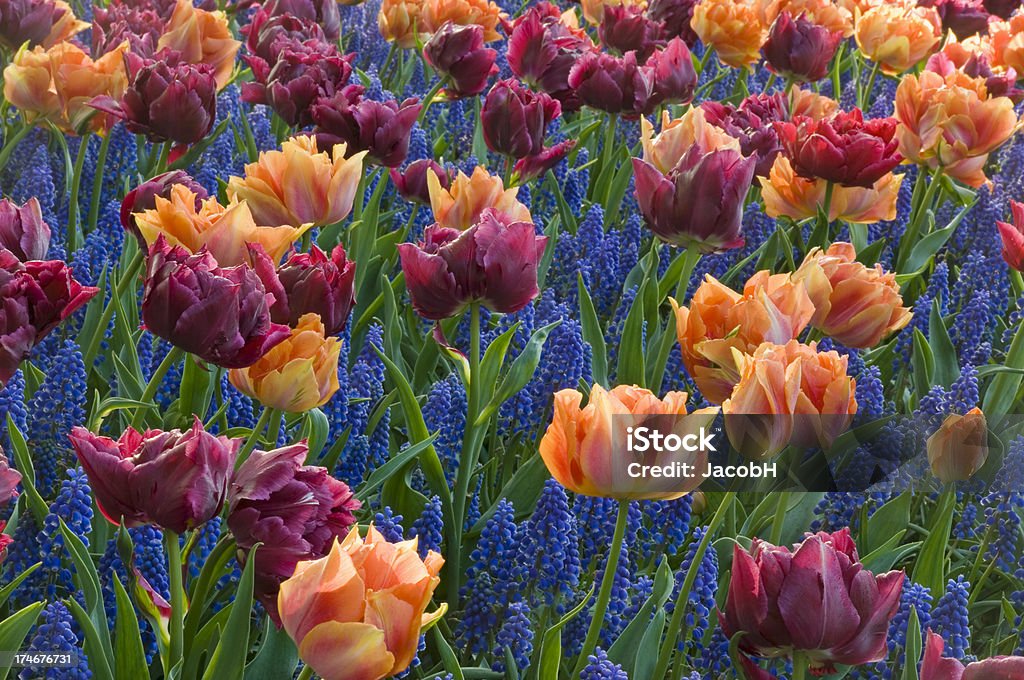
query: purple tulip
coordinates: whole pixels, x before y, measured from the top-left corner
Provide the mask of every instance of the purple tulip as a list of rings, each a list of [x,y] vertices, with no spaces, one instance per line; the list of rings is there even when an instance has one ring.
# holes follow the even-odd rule
[[[292,575],[298,561],[318,559],[326,555],[335,539],[343,538],[355,521],[354,513],[361,505],[347,485],[331,476],[325,468],[303,465],[309,450],[305,442],[271,451],[254,451],[238,468],[231,480],[228,495],[228,526],[245,560],[255,543],[263,543],[255,556],[255,593],[271,616],[277,621],[276,601],[280,583]]]
[[[0,448],[0,506],[5,506],[12,500],[18,496],[17,487],[21,480],[22,476],[18,471],[10,467],[8,459],[4,454],[2,448]]]
[[[129,131],[146,136],[149,141],[156,143],[169,141],[181,145],[191,145],[203,139],[211,131],[216,115],[217,88],[213,66],[206,64],[192,64],[182,59],[180,53],[165,48],[148,60],[128,52],[123,56],[131,82],[119,103],[108,97],[97,98],[91,103],[95,108],[123,119]]]
[[[788,656],[793,650],[804,652],[814,676],[834,673],[836,664],[859,665],[882,660],[888,652],[886,642],[889,624],[899,605],[904,576],[903,571],[892,571],[877,576],[863,568],[848,528],[832,534],[822,533],[809,535],[792,550],[774,546],[755,538],[749,551],[734,545],[731,579],[724,613],[720,611],[719,620],[728,639],[740,632],[739,647],[745,653],[763,657]]]
[[[771,95],[759,94],[748,97],[737,107],[719,102],[707,101],[700,104],[708,122],[722,129],[731,136],[739,140],[742,154],[756,157],[755,175],[767,177],[776,158],[782,150],[782,145],[773,123],[789,120],[789,105],[782,92]]]
[[[144,251],[149,249],[137,225],[133,215],[156,208],[156,196],[169,200],[173,186],[179,184],[186,185],[195,196],[196,212],[200,210],[202,202],[208,198],[208,194],[205,188],[184,171],[176,170],[160,174],[132,189],[122,200],[120,210],[120,220],[123,228],[134,236]]]
[[[427,180],[427,174],[430,169],[437,175],[440,186],[446,190],[450,188],[451,178],[447,170],[432,159],[421,159],[412,162],[404,170],[400,171],[396,168],[390,169],[390,176],[399,194],[406,200],[411,202],[429,205],[430,201]]]
[[[963,40],[975,34],[987,35],[990,13],[980,0],[919,0],[917,5],[933,7],[938,11],[942,21],[942,28],[944,33],[953,32],[958,40]]]
[[[789,12],[782,12],[775,20],[761,51],[771,69],[778,74],[804,82],[813,82],[828,76],[830,63],[835,54],[842,39],[842,34],[815,23],[800,15],[794,19]]]
[[[484,47],[484,28],[478,25],[458,25],[448,21],[434,33],[424,46],[423,53],[426,60],[442,77],[447,79],[445,90],[452,99],[477,95],[483,91],[490,77],[499,71],[494,62],[498,53],[493,49]]]
[[[1022,6],[1021,0],[983,0],[983,6],[987,12],[1000,18],[1006,20],[1010,19],[1014,12]]]
[[[665,38],[669,39],[677,37],[682,39],[691,47],[696,44],[698,38],[691,25],[694,8],[699,0],[652,0],[648,3],[647,12],[649,17],[653,20],[662,24]]]
[[[545,132],[549,124],[560,116],[560,103],[545,93],[536,93],[525,87],[516,79],[498,80],[487,94],[481,109],[481,121],[484,140],[491,151],[518,159],[538,154],[542,151]]]
[[[309,253],[294,252],[274,273],[272,263],[258,251],[253,254],[257,272],[268,291],[275,298],[270,310],[273,322],[294,327],[305,313],[317,313],[325,327],[325,335],[332,336],[340,334],[346,326],[354,301],[354,288],[355,263],[347,259],[344,248],[340,245],[336,246],[329,257],[314,244]]]
[[[628,52],[621,59],[608,54],[592,52],[582,55],[569,72],[568,85],[575,89],[582,104],[613,114],[621,114],[627,117],[635,117],[646,110],[652,93],[652,87],[648,73],[639,68],[635,52]]]
[[[491,209],[485,209],[478,222],[463,232],[435,224],[425,228],[424,241],[417,245],[406,243],[398,246],[403,271],[413,306],[418,313],[426,319],[439,320],[452,317],[472,302],[479,302],[492,311],[503,313],[513,313],[523,308],[538,295],[537,269],[547,241],[546,236],[537,236],[535,226],[528,222],[505,222],[503,216]]]
[[[602,44],[620,54],[632,51],[636,52],[638,61],[646,61],[655,50],[664,45],[662,25],[648,17],[643,9],[636,5],[609,5],[604,8],[601,21],[598,27],[599,35]]]
[[[58,6],[53,0],[0,0],[0,44],[9,49],[16,50],[27,41],[30,48],[44,43],[49,36],[54,26],[69,10]]]
[[[246,38],[246,47],[250,55],[247,59],[261,59],[263,69],[268,73],[272,65],[276,63],[281,50],[293,42],[301,43],[307,40],[327,41],[322,28],[313,21],[289,15],[272,16],[266,9],[260,8],[255,12],[251,21],[240,30]]]
[[[329,42],[336,42],[340,35],[341,23],[338,2],[334,0],[267,0],[261,7],[272,17],[290,17],[317,24]],[[308,34],[308,38],[315,37]]]
[[[228,482],[241,441],[207,433],[196,416],[192,428],[185,432],[152,430],[141,433],[129,427],[118,440],[94,434],[83,427],[73,427],[69,437],[78,459],[87,475],[99,509],[110,522],[118,524],[122,521],[129,527],[152,523],[179,534],[202,525],[220,512],[227,495]]]
[[[92,53],[95,59],[112,50],[125,40],[129,41],[130,51],[135,55],[148,58],[154,54],[166,20],[153,8],[146,6],[133,6],[123,2],[113,2],[104,7],[98,5],[93,7],[92,42]]]
[[[290,335],[289,327],[271,322],[270,309],[273,299],[254,270],[245,264],[222,269],[213,256],[204,249],[194,255],[181,246],[170,247],[162,234],[150,249],[142,308],[143,322],[149,331],[174,345],[211,363],[226,368],[243,368],[251,365]]]
[[[43,220],[39,201],[33,196],[21,206],[8,199],[0,200],[0,248],[5,248],[22,261],[43,260],[48,252],[51,234],[50,226]]]
[[[693,98],[697,83],[697,76],[689,49],[684,41],[677,37],[668,42],[665,48],[654,53],[647,61],[644,67],[652,84],[652,95],[648,105],[648,110],[652,110],[658,105],[667,103],[674,104],[688,104]]]
[[[719,252],[743,246],[742,215],[744,202],[753,178],[755,159],[746,157],[732,149],[721,149],[706,153],[695,144],[683,156],[675,168],[667,176],[643,159],[633,158],[636,193],[641,211],[649,228],[665,242],[681,247],[698,249],[703,252]]]
[[[516,162],[513,169],[519,183],[527,182],[541,176],[561,162],[576,145],[576,140],[566,140],[551,147],[545,147],[538,153],[521,159]]]
[[[329,149],[340,142],[347,145],[346,153],[350,155],[365,150],[369,161],[387,167],[397,167],[404,162],[408,154],[411,131],[422,107],[416,98],[405,99],[401,104],[394,100],[380,102],[362,97],[363,87],[351,85],[331,97],[319,99],[311,109],[311,116],[316,125],[317,147],[323,149]]]
[[[546,1],[533,6],[505,28],[509,36],[507,57],[511,71],[529,85],[549,94],[561,103],[563,112],[579,110],[580,103],[575,91],[568,84],[569,73],[575,63],[584,54],[595,50],[594,46],[584,33],[572,31],[560,21],[561,9]]]
[[[920,680],[1024,680],[1024,656],[996,656],[983,660],[970,662],[966,666],[957,659],[942,656],[945,644],[942,636],[928,629],[925,648],[920,670]]]

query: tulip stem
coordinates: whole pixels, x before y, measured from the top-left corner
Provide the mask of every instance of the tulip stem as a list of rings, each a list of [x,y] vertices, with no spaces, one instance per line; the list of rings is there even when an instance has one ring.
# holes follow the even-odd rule
[[[314,672],[312,668],[308,665],[304,665],[302,669],[297,677],[297,680],[309,680],[313,678]]]
[[[83,357],[87,370],[92,370],[101,344],[106,335],[106,330],[113,316],[115,309],[113,298],[121,298],[128,289],[129,285],[133,285],[144,263],[145,254],[140,249],[133,257],[127,266],[123,276],[118,280],[112,294],[112,298],[106,305],[94,332],[90,338]]]
[[[770,542],[774,545],[778,545],[781,539],[786,512],[788,508],[789,492],[781,491],[778,494],[776,509],[771,529],[770,538]]]
[[[81,137],[72,176],[71,190],[68,207],[67,236],[67,245],[66,250],[69,257],[78,249],[78,209],[81,180],[91,135],[85,135]],[[97,172],[101,172],[97,167]]]
[[[250,434],[236,458],[235,466],[236,470],[248,457],[255,447],[261,435],[266,428],[276,410],[269,407],[264,407],[258,420],[252,429]]]
[[[869,108],[870,102],[868,99],[870,96],[880,68],[880,62],[875,61],[869,76],[866,89],[861,92],[860,103],[860,108],[865,111]]]
[[[170,633],[170,661],[169,668],[174,668],[183,656],[185,591],[184,592],[181,550],[178,536],[174,531],[164,530],[164,542],[167,555],[171,604]]]
[[[684,259],[683,265],[675,293],[676,300],[683,304],[685,297],[689,290],[690,282],[693,272],[701,257],[701,252],[695,248],[687,248],[681,255]]]
[[[178,363],[186,353],[183,350],[173,345],[171,349],[154,372],[147,385],[143,394],[140,398],[140,401],[151,404],[164,378],[172,366]],[[142,426],[146,412],[145,407],[140,407],[136,409],[131,425],[135,430]]]
[[[799,651],[794,651],[792,662],[793,664],[793,672],[790,680],[803,680],[805,679],[808,666],[804,653]]]
[[[630,501],[621,499],[618,503],[618,512],[613,537],[600,588],[586,637],[577,660],[576,665],[571,677],[578,677],[588,661],[588,657],[592,654],[597,644],[599,636],[611,598],[616,573],[627,527]]]
[[[422,107],[417,118],[417,122],[421,124],[426,120],[426,115],[436,96],[443,87],[447,79],[445,78],[440,78],[438,82],[432,87],[424,97]]]
[[[97,225],[103,185],[105,167],[112,133],[109,132],[102,136],[94,171],[94,175],[92,189],[88,222],[88,233],[94,231]]]

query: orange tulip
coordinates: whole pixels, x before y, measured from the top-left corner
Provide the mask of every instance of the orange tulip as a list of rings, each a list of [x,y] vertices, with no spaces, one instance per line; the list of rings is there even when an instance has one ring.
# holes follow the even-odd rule
[[[760,50],[767,37],[769,26],[764,23],[758,7],[752,2],[745,0],[702,0],[694,8],[691,26],[704,44],[713,48],[722,62],[735,68],[744,68],[752,65],[760,59]]]
[[[839,103],[828,97],[809,90],[794,87],[790,93],[790,119],[794,118],[799,115],[807,116],[816,119],[829,118],[839,110]]]
[[[177,184],[171,188],[170,198],[155,197],[155,208],[133,215],[139,230],[148,245],[154,243],[162,233],[170,245],[181,245],[194,253],[206,246],[222,267],[234,266],[250,260],[246,243],[257,243],[263,246],[269,257],[277,264],[292,244],[313,225],[305,224],[297,228],[289,226],[257,226],[247,203],[243,201],[230,203],[227,207],[220,205],[214,197],[204,200],[197,209],[196,194],[185,185]]]
[[[766,214],[775,218],[783,216],[796,220],[811,218],[817,216],[819,207],[824,205],[827,191],[827,182],[823,180],[812,180],[798,176],[787,158],[781,154],[776,159],[768,178],[758,178],[761,184]],[[857,223],[868,224],[896,219],[898,192],[905,176],[888,173],[876,182],[872,188],[834,186],[829,211],[829,219]]]
[[[415,656],[421,631],[444,615],[445,605],[429,615],[425,611],[440,580],[438,575],[444,562],[440,555],[432,551],[422,560],[417,553],[417,539],[391,544],[371,525],[364,540],[356,526],[340,544],[337,540],[326,557],[316,560],[299,562],[293,576],[281,584],[278,596],[278,608],[284,629],[297,644],[300,658],[325,680],[378,680],[400,673],[408,667]]]
[[[910,69],[931,54],[939,44],[941,37],[941,19],[935,7],[923,7],[911,2],[883,3],[870,9],[857,19],[855,33],[858,46],[865,56],[878,63],[884,73],[895,76]]]
[[[257,223],[299,227],[306,223],[322,226],[340,221],[350,213],[363,168],[363,159],[367,152],[359,152],[346,159],[346,144],[335,145],[332,154],[318,152],[315,138],[308,136],[296,136],[283,143],[281,150],[274,150],[260,153],[258,162],[245,165],[245,177],[230,177],[226,193],[231,200],[246,201]]]
[[[989,154],[1000,146],[1021,127],[1012,102],[1007,97],[989,97],[983,78],[971,78],[958,70],[943,75],[927,70],[917,75],[909,74],[903,78],[897,89],[895,101],[895,116],[900,124],[897,129],[901,154],[910,161],[934,168],[941,165],[944,173],[973,187],[978,187],[988,181],[983,171]]]
[[[211,65],[214,69],[218,88],[223,88],[230,82],[237,53],[241,43],[233,38],[229,28],[226,16],[220,11],[211,12],[194,7],[190,0],[178,0],[173,13],[158,42],[158,50],[167,47],[179,51],[184,59],[190,63],[203,63]]]
[[[676,166],[681,158],[692,146],[697,145],[706,153],[719,149],[730,148],[740,152],[739,141],[729,135],[721,129],[707,122],[703,108],[693,107],[679,118],[672,120],[667,110],[662,112],[661,131],[655,136],[653,126],[645,117],[641,118],[641,139],[643,150],[643,159],[666,175]]]
[[[60,16],[53,24],[49,33],[41,43],[44,48],[49,48],[57,44],[70,39],[82,31],[90,27],[90,23],[78,19],[69,4],[63,0],[54,0],[53,5],[55,10],[61,12]]]
[[[854,32],[853,17],[853,10],[831,0],[768,0],[764,5],[764,25],[770,26],[782,12],[788,12],[793,18],[803,15],[806,19],[831,31],[841,33],[845,39],[852,36]]]
[[[746,355],[765,342],[785,343],[797,337],[808,325],[814,313],[814,307],[803,283],[794,281],[791,276],[760,271],[748,280],[742,294],[734,292],[709,275],[696,291],[688,308],[679,306],[675,300],[670,298],[675,315],[677,337],[686,369],[705,398],[712,403],[721,403],[728,398],[740,376],[740,369],[736,363],[734,349]]]
[[[434,33],[448,21],[458,25],[480,25],[484,30],[484,37],[485,43],[501,39],[501,34],[497,32],[497,27],[504,15],[498,5],[488,0],[423,0],[423,7],[421,17],[423,30],[428,33]]]
[[[52,78],[51,57],[48,51],[40,45],[31,50],[20,49],[13,60],[4,70],[4,95],[7,101],[29,118],[40,118],[52,120],[60,120],[61,104]]]
[[[790,443],[802,446],[828,446],[849,427],[856,412],[855,381],[847,375],[847,358],[834,351],[818,352],[815,344],[805,345],[794,339],[784,344],[764,343],[749,356],[734,350],[741,377],[730,396],[722,405],[729,439],[737,449],[754,459],[772,456]],[[760,415],[772,417],[751,418]]]
[[[664,465],[669,458],[683,455],[651,452],[642,457],[628,446],[627,439],[635,428],[648,427],[664,435],[698,434],[701,427],[710,427],[718,408],[699,409],[688,416],[686,406],[688,395],[683,392],[669,392],[662,400],[646,389],[634,386],[618,386],[608,391],[596,383],[591,389],[587,405],[581,408],[583,394],[570,388],[554,394],[554,415],[539,445],[540,454],[552,476],[568,489],[578,494],[623,499],[668,499],[680,497],[697,486],[699,478],[690,485],[684,480],[637,479],[628,474],[628,465],[635,462],[652,465]],[[690,460],[701,469],[706,462],[706,450],[703,457],[697,451]]]
[[[969,480],[985,463],[989,455],[987,422],[984,413],[976,406],[965,415],[953,414],[947,416],[937,431],[928,438],[926,447],[930,467],[934,475],[943,483]]]
[[[274,347],[254,364],[246,368],[229,370],[229,380],[237,389],[269,407],[292,413],[300,413],[325,405],[339,389],[338,366],[342,340],[334,337],[325,337],[325,328],[318,314],[308,313],[300,318],[290,337]]]
[[[605,7],[630,6],[635,6],[645,10],[647,6],[647,0],[581,0],[583,16],[588,23],[595,26],[601,23],[604,13]]]
[[[848,243],[839,242],[832,244],[825,253],[816,248],[811,250],[800,267],[793,275],[794,279],[803,282],[816,310],[810,324],[848,347],[866,349],[878,345],[885,337],[907,325],[912,315],[909,308],[904,307],[894,272],[885,271],[878,263],[871,269],[857,261],[854,247]]]
[[[468,177],[460,171],[447,190],[442,187],[436,174],[430,169],[427,177],[431,206],[435,221],[444,226],[464,231],[477,221],[485,209],[492,208],[512,222],[533,222],[528,208],[516,199],[518,188],[505,189],[501,178],[490,174],[482,167],[478,166],[474,169],[472,176]]]
[[[415,47],[418,38],[422,41],[425,35],[422,17],[424,0],[383,0],[378,16],[378,28],[381,35],[387,42],[394,42],[404,49]]]
[[[1017,74],[1024,73],[1024,15],[1016,14],[1007,21],[998,21],[990,23],[988,36],[992,54],[992,65],[1004,69],[1013,69]]]

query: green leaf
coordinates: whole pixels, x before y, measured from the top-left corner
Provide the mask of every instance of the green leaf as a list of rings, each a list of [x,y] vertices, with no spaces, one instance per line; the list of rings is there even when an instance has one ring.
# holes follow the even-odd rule
[[[373,471],[366,481],[359,489],[355,496],[361,500],[366,500],[372,492],[423,452],[428,446],[432,446],[440,433],[434,433],[429,438],[411,445],[390,458],[382,465]]]
[[[956,502],[955,494],[948,490],[943,493],[933,514],[934,520],[929,528],[929,532],[915,561],[912,576],[914,581],[930,589],[932,593],[943,593],[946,583],[946,548],[948,544]]]
[[[1017,397],[1024,376],[1014,373],[1001,373],[994,377],[985,392],[983,403],[983,410],[989,418],[1002,416],[1009,412]],[[1009,368],[1024,369],[1024,324],[1021,324],[1015,334],[1006,355],[1004,365]]]
[[[562,322],[559,320],[535,331],[521,353],[516,357],[495,393],[476,421],[478,427],[486,423],[498,408],[525,387],[533,377],[540,360],[544,344],[552,330]]]
[[[34,469],[31,456],[28,449],[27,442],[12,418],[8,413],[7,418],[7,431],[15,464],[22,477],[21,482],[29,509],[32,513],[36,522],[37,526],[42,526],[49,511],[48,505],[43,499],[34,485],[35,479]]]
[[[441,632],[439,628],[435,626],[430,632],[440,655],[444,670],[451,674],[455,680],[465,680],[465,676],[455,653]]]
[[[910,521],[910,516],[912,497],[911,492],[903,492],[877,509],[868,520],[866,524],[865,535],[861,537],[860,545],[864,546],[862,550],[866,555],[886,544],[894,537],[898,539],[904,534]]]
[[[108,624],[105,611],[100,581],[95,565],[86,545],[61,519],[60,530],[67,550],[75,566],[74,579],[85,600],[87,614],[95,630],[98,648],[93,652],[104,654],[104,662],[108,669],[113,663],[113,652]]]
[[[249,650],[249,633],[252,610],[255,555],[261,544],[256,544],[250,549],[242,575],[235,592],[235,600],[230,606],[230,611],[223,631],[206,670],[203,675],[203,680],[242,680],[245,660]]]
[[[480,367],[480,386],[482,390],[483,399],[489,398],[490,392],[497,383],[503,367],[509,346],[521,324],[517,321],[506,331],[492,341],[488,346],[481,360]]]
[[[149,671],[144,648],[141,638],[139,625],[132,602],[119,579],[115,575],[112,579],[116,601],[116,615],[114,635],[114,671],[116,680],[133,680],[148,677]]]
[[[638,290],[626,317],[620,342],[620,350],[618,354],[616,380],[619,384],[646,385],[645,374],[645,353],[643,343],[644,306],[643,301],[648,283],[646,280]]]
[[[110,648],[109,633],[106,629],[100,631],[87,611],[74,598],[70,598],[64,602],[79,624],[84,636],[84,643],[83,647],[88,660],[88,666],[96,680],[114,680],[110,658],[105,647]],[[101,639],[102,633],[107,633],[106,641]]]
[[[656,609],[662,608],[670,596],[674,585],[673,573],[666,557],[663,557],[655,575],[652,592],[637,613],[611,646],[607,652],[610,659],[626,667],[635,667],[635,658],[652,614]]]
[[[922,637],[919,617],[917,613],[916,606],[912,606],[907,626],[905,660],[902,677],[902,680],[918,680],[917,662],[921,657],[921,641]]]
[[[592,373],[594,382],[607,388],[610,387],[608,380],[607,351],[604,334],[593,302],[583,280],[582,274],[578,273],[577,278],[578,296],[580,304],[581,321],[583,340],[592,348]]]
[[[915,328],[914,332],[912,364],[915,385],[919,394],[926,394],[930,388],[935,370],[935,358],[927,339],[921,331]]]
[[[11,595],[18,586],[34,572],[41,567],[41,562],[37,562],[23,571],[6,584],[0,590],[0,606],[5,605]]]
[[[934,384],[941,385],[948,388],[960,375],[958,356],[941,315],[938,300],[934,300],[929,321],[929,343],[934,354],[935,360]]]
[[[22,648],[24,641],[44,606],[44,602],[35,602],[9,616],[0,623],[0,649],[8,651],[16,651]],[[0,663],[0,680],[4,680],[12,667],[8,664]]]
[[[634,672],[632,676],[633,680],[654,680],[653,675],[657,661],[663,631],[665,624],[666,612],[663,608],[659,608],[654,617],[649,623],[638,647],[635,662]]]
[[[246,680],[277,680],[281,678],[292,678],[298,663],[298,650],[285,629],[276,627],[266,616],[265,633],[258,652],[253,660],[246,666],[245,673]]]
[[[579,615],[586,607],[594,593],[593,585],[577,605],[557,622],[546,630],[542,638],[538,664],[538,677],[542,680],[558,678],[560,662],[562,658],[561,641],[561,629]]]
[[[320,455],[329,437],[330,424],[328,418],[320,408],[314,408],[306,413],[303,419],[303,426],[300,438],[308,440],[308,448],[307,464],[312,464]]]

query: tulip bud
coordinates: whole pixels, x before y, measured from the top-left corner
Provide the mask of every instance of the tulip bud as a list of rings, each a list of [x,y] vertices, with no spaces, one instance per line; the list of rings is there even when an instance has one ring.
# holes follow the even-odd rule
[[[929,464],[933,475],[944,483],[950,483],[969,480],[985,463],[989,454],[987,422],[984,413],[976,406],[965,415],[953,414],[947,416],[937,431],[927,439],[927,452]]]
[[[448,22],[433,34],[424,47],[424,58],[446,81],[445,91],[453,98],[458,98],[476,95],[483,91],[489,78],[499,71],[494,62],[498,53],[493,49],[484,47],[484,29],[478,25],[459,25]]]
[[[1002,241],[1002,255],[1007,264],[1014,269],[1024,272],[1024,203],[1011,200],[1011,205],[1013,220],[1012,224],[1005,222],[996,222]]]
[[[245,264],[223,269],[205,248],[194,255],[181,246],[170,246],[161,234],[150,249],[142,308],[142,317],[147,329],[155,335],[213,364],[227,368],[238,368],[252,365],[272,348],[287,339],[290,333],[288,327],[271,322],[269,307],[273,301],[255,271]]]
[[[316,313],[324,324],[326,337],[339,335],[344,329],[355,301],[353,289],[356,264],[346,258],[345,250],[341,245],[335,246],[330,258],[314,244],[309,253],[294,252],[278,269],[276,275],[266,276],[262,266],[256,267],[267,289],[275,298],[271,311],[272,321],[294,327],[308,313]],[[253,257],[262,265],[270,265],[269,259]]]
[[[228,482],[241,441],[207,433],[197,416],[191,429],[185,432],[152,430],[141,433],[129,427],[117,441],[97,435],[82,427],[73,428],[69,437],[78,459],[86,473],[101,513],[116,526],[122,522],[129,527],[152,523],[179,534],[198,527],[219,514],[227,494]]]
[[[828,76],[830,62],[835,54],[842,39],[842,33],[834,32],[807,19],[803,15],[793,18],[789,12],[782,12],[772,25],[767,40],[761,49],[762,53],[773,71],[787,77],[804,82],[813,82]]]
[[[499,80],[486,95],[481,110],[481,121],[484,140],[491,151],[518,159],[539,154],[543,148],[544,136],[548,125],[559,116],[561,109],[558,102],[545,93],[536,93],[524,87],[515,79]]]
[[[492,209],[486,209],[475,224],[463,231],[435,224],[427,227],[421,244],[404,243],[398,246],[402,267],[414,309],[426,319],[440,320],[452,317],[472,302],[479,302],[494,312],[513,313],[523,308],[539,294],[537,271],[547,240],[546,236],[537,236],[535,226],[529,222],[514,222]]]
[[[0,447],[0,506],[5,506],[19,495],[17,489],[22,477],[20,473],[9,466],[9,461]]]
[[[0,5],[0,44],[13,52],[27,42],[29,49],[38,45],[50,47],[73,36],[88,27],[87,23],[78,20],[69,5],[61,0],[1,0]]]
[[[363,98],[361,92],[350,86],[328,98],[321,98],[312,107],[311,114],[316,126],[318,145],[322,148],[330,148],[337,144],[346,144],[348,154],[365,151],[369,161],[389,168],[401,165],[407,157],[412,127],[416,122],[422,107],[416,98],[405,99],[401,104],[394,100],[381,102]]]
[[[120,211],[121,226],[138,240],[143,249],[148,249],[135,220],[135,214],[155,209],[157,196],[166,200],[170,199],[172,187],[181,183],[194,195],[195,211],[198,212],[202,208],[202,204],[208,197],[206,189],[181,169],[160,174],[132,189],[122,201]]]
[[[697,77],[690,52],[683,39],[673,38],[664,49],[655,52],[647,61],[644,67],[652,84],[652,94],[648,105],[649,109],[661,104],[687,104],[692,101],[697,82]]]
[[[620,59],[607,54],[591,52],[583,55],[572,68],[569,74],[568,82],[584,105],[613,114],[622,114],[626,116],[634,116],[647,110],[652,92],[652,85],[648,72],[638,67],[636,54],[631,52]]]
[[[46,256],[49,247],[51,232],[49,225],[43,220],[39,201],[33,196],[20,207],[9,199],[0,200],[0,248],[5,248],[22,261],[35,260],[43,260]]]
[[[390,168],[390,176],[393,183],[400,196],[411,202],[429,205],[430,201],[427,178],[430,171],[437,177],[439,187],[446,191],[450,188],[451,182],[448,171],[442,166],[431,159],[421,159],[412,162],[404,170],[400,171],[396,168]]]
[[[598,29],[601,44],[621,54],[632,51],[636,52],[638,61],[646,61],[655,50],[663,45],[662,28],[658,23],[648,18],[641,6],[631,4],[607,5],[603,9]]]

